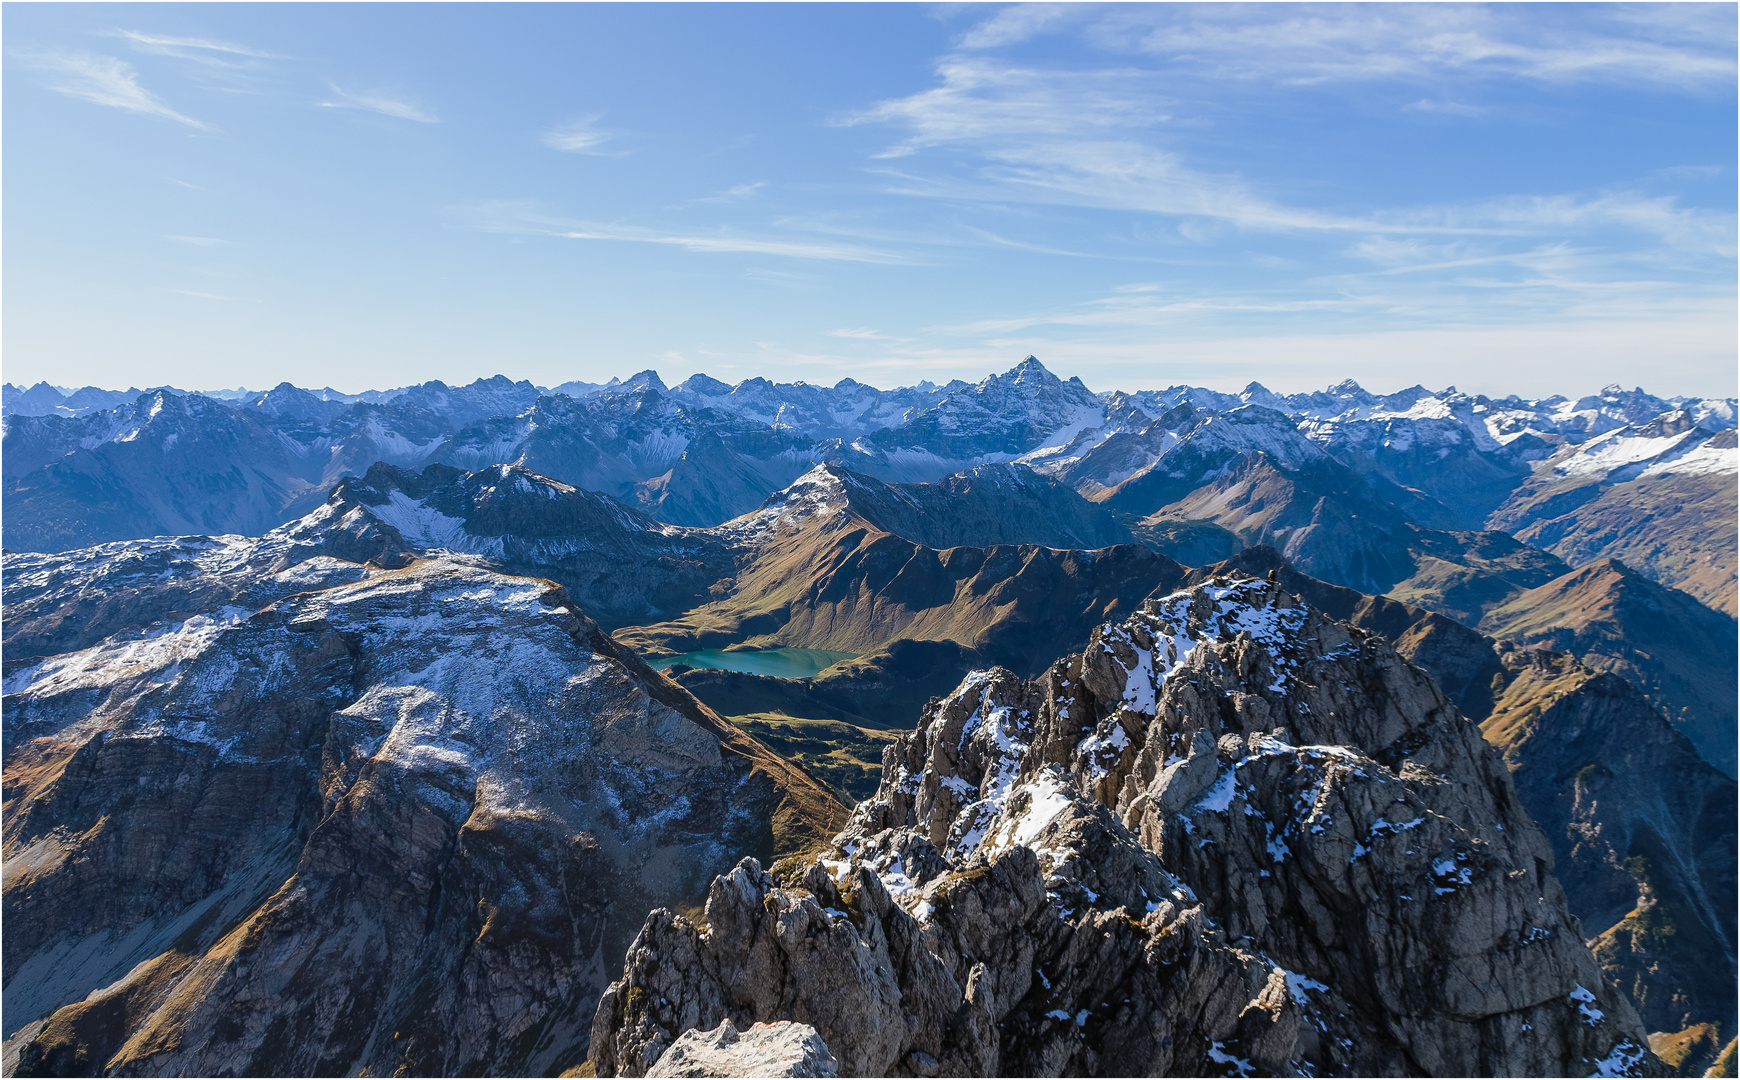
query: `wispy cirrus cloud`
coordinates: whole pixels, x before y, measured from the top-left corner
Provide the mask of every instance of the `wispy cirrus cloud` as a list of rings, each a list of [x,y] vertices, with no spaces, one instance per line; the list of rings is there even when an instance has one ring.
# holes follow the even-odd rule
[[[1672,246],[1686,256],[1733,257],[1735,220],[1731,213],[1682,206],[1675,196],[1650,194],[1631,188],[1620,187],[1602,191],[1508,196],[1373,215],[1365,231],[1393,233],[1461,233],[1527,237],[1592,233],[1607,230],[1620,230]]]
[[[618,241],[676,246],[693,252],[762,254],[805,259],[888,264],[911,264],[919,261],[905,255],[848,244],[756,237],[719,231],[714,233],[673,234],[644,229],[608,225],[583,227],[552,234],[570,239]]]
[[[1096,297],[932,328],[942,334],[972,337],[1083,331],[1099,336],[1162,330],[1181,333],[1249,332],[1260,327],[1326,328],[1356,323],[1371,331],[1397,327],[1502,326],[1552,318],[1570,323],[1622,320],[1670,320],[1682,311],[1709,312],[1712,305],[1732,307],[1732,288],[1690,287],[1670,272],[1650,275],[1632,261],[1595,249],[1548,242],[1523,251],[1491,251],[1474,242],[1376,238],[1360,242],[1344,253],[1350,261],[1312,276],[1210,284],[1188,279],[1128,283]]]
[[[749,198],[768,186],[766,181],[757,181],[749,183],[736,185],[713,195],[701,197],[691,200],[695,203],[730,203]]]
[[[1054,204],[1139,212],[1186,220],[1184,235],[1193,235],[1189,221],[1220,222],[1239,230],[1263,232],[1535,235],[1568,229],[1621,228],[1700,251],[1731,252],[1734,215],[1680,206],[1674,198],[1624,189],[1593,193],[1527,194],[1433,206],[1376,209],[1353,213],[1290,205],[1238,176],[1193,168],[1183,152],[1164,146],[1164,130],[1144,139],[1142,129],[1163,126],[1166,105],[1143,74],[1128,69],[1050,72],[982,57],[952,57],[938,64],[939,85],[838,119],[844,125],[884,124],[906,130],[906,136],[881,157],[905,157],[924,149],[945,152],[970,167],[921,170],[882,166],[893,193],[962,201]]]
[[[1157,100],[1150,73],[1128,68],[1079,71],[1048,70],[983,58],[954,56],[938,62],[939,85],[841,116],[835,122],[844,126],[880,123],[907,128],[909,136],[878,156],[903,157],[919,149],[1001,139],[1029,139],[1037,136],[1084,138],[1088,132],[1129,132],[1162,124],[1169,119],[1163,100]]]
[[[128,41],[136,51],[226,66],[234,64],[237,58],[246,61],[281,58],[273,54],[235,43],[203,38],[168,35],[133,30],[119,29],[113,34]]]
[[[959,154],[975,166],[965,177],[957,170],[925,177],[910,171],[892,172],[897,193],[985,201],[1050,202],[1219,219],[1256,227],[1325,229],[1346,224],[1339,216],[1284,206],[1259,195],[1238,177],[1213,174],[1187,166],[1181,154],[1141,139],[1143,133],[1164,124],[1170,117],[1149,73],[1129,68],[1056,72],[979,57],[954,56],[938,63],[939,85],[838,118],[844,126],[880,124],[905,130],[905,137],[876,156],[883,158],[907,157],[926,149]]]
[[[888,336],[876,330],[869,328],[842,328],[828,331],[829,336],[841,338],[863,340],[889,340]]]
[[[137,71],[121,59],[80,50],[56,50],[33,54],[23,58],[29,65],[50,74],[48,86],[58,92],[96,104],[120,109],[138,115],[175,122],[200,130],[210,130],[208,125],[176,110],[139,84]]]
[[[329,90],[336,100],[316,102],[318,107],[364,110],[395,118],[430,124],[441,122],[438,117],[415,104],[381,90],[362,92],[348,92],[334,84],[329,84]]]
[[[923,262],[909,253],[835,239],[800,236],[750,235],[734,229],[661,229],[629,225],[580,221],[549,215],[529,203],[497,201],[466,213],[474,228],[485,231],[544,235],[563,239],[639,243],[676,247],[693,252],[768,255],[807,260],[850,262],[892,265],[909,265]]]
[[[1430,99],[1422,99],[1402,106],[1403,111],[1411,112],[1459,116],[1469,118],[1479,118],[1488,115],[1491,110],[1485,107],[1452,101],[1445,101]]]
[[[198,236],[173,234],[166,234],[165,238],[189,245],[203,247],[211,247],[224,245],[229,242],[218,238]]]
[[[1079,19],[1083,12],[1091,10],[1075,4],[1041,3],[1018,3],[1002,8],[967,31],[960,39],[960,47],[967,49],[984,49],[1023,42],[1074,18]]]
[[[543,132],[538,138],[545,147],[564,152],[604,157],[623,157],[632,151],[626,149],[607,147],[607,143],[618,137],[618,133],[598,126],[604,114],[595,113]]]
[[[1735,75],[1736,22],[1732,4],[1698,4],[1609,6],[1436,4],[1432,5],[1294,4],[1254,5],[1181,4],[1110,9],[1087,25],[1084,36],[1103,47],[1151,55],[1190,75],[1297,85],[1378,80],[1517,79],[1549,84],[1606,83],[1717,91],[1731,86]]]

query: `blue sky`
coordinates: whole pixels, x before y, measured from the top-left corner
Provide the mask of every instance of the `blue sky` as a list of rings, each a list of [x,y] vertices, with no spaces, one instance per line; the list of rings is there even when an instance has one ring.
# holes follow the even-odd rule
[[[1614,381],[1662,393],[1736,393],[1736,10],[1735,5],[1295,6],[13,4],[4,6],[4,377],[11,382],[261,388],[283,380],[349,390],[502,373],[547,384],[636,372],[901,384],[1002,371],[1029,353],[1099,389],[1194,384],[1304,390],[1352,377],[1379,391],[1420,383],[1491,393],[1580,394]]]

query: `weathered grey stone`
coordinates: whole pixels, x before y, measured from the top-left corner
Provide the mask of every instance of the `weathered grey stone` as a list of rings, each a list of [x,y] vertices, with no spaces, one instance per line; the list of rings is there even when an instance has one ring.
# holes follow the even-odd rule
[[[650,1077],[838,1077],[837,1063],[813,1027],[788,1021],[755,1025],[740,1034],[728,1018],[712,1031],[688,1030],[669,1047],[646,1075]]]

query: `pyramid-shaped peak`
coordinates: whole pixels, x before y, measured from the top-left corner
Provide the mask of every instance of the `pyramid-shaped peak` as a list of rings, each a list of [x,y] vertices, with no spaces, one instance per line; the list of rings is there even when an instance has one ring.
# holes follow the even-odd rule
[[[696,372],[680,384],[678,388],[707,396],[723,396],[731,392],[732,386],[702,373]]]
[[[287,411],[303,410],[312,407],[321,401],[321,397],[284,380],[269,390],[258,393],[240,403],[274,414],[282,415]]]
[[[620,384],[623,388],[634,389],[649,389],[663,392],[668,389],[654,369],[645,369],[635,374]]]
[[[1049,382],[1057,382],[1061,381],[1052,373],[1034,355],[1030,355],[1005,373],[1005,377],[1013,377],[1018,381],[1023,381],[1029,379],[1038,379]]]

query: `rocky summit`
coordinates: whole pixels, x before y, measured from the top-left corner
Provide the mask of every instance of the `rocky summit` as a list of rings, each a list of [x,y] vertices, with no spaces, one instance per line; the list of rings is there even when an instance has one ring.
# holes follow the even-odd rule
[[[581,1056],[595,1001],[650,906],[698,902],[710,878],[749,854],[769,858],[797,832],[838,828],[844,810],[813,781],[732,728],[602,633],[557,585],[443,560],[420,560],[398,570],[353,565],[344,579],[266,604],[118,635],[11,673],[5,700],[5,1000],[8,1064],[20,1075],[171,1075],[524,1074],[560,1069]]]
[[[820,857],[764,866],[750,859],[714,880],[700,918],[652,912],[593,1019],[590,1060],[599,1075],[645,1075],[688,1033],[784,1021],[812,1026],[846,1075],[1650,1075],[1660,1070],[1632,1004],[1606,985],[1554,873],[1554,848],[1530,818],[1500,757],[1427,676],[1381,638],[1328,618],[1274,584],[1229,576],[1146,603],[1029,682],[1001,668],[973,672],[885,753],[882,783]]]

